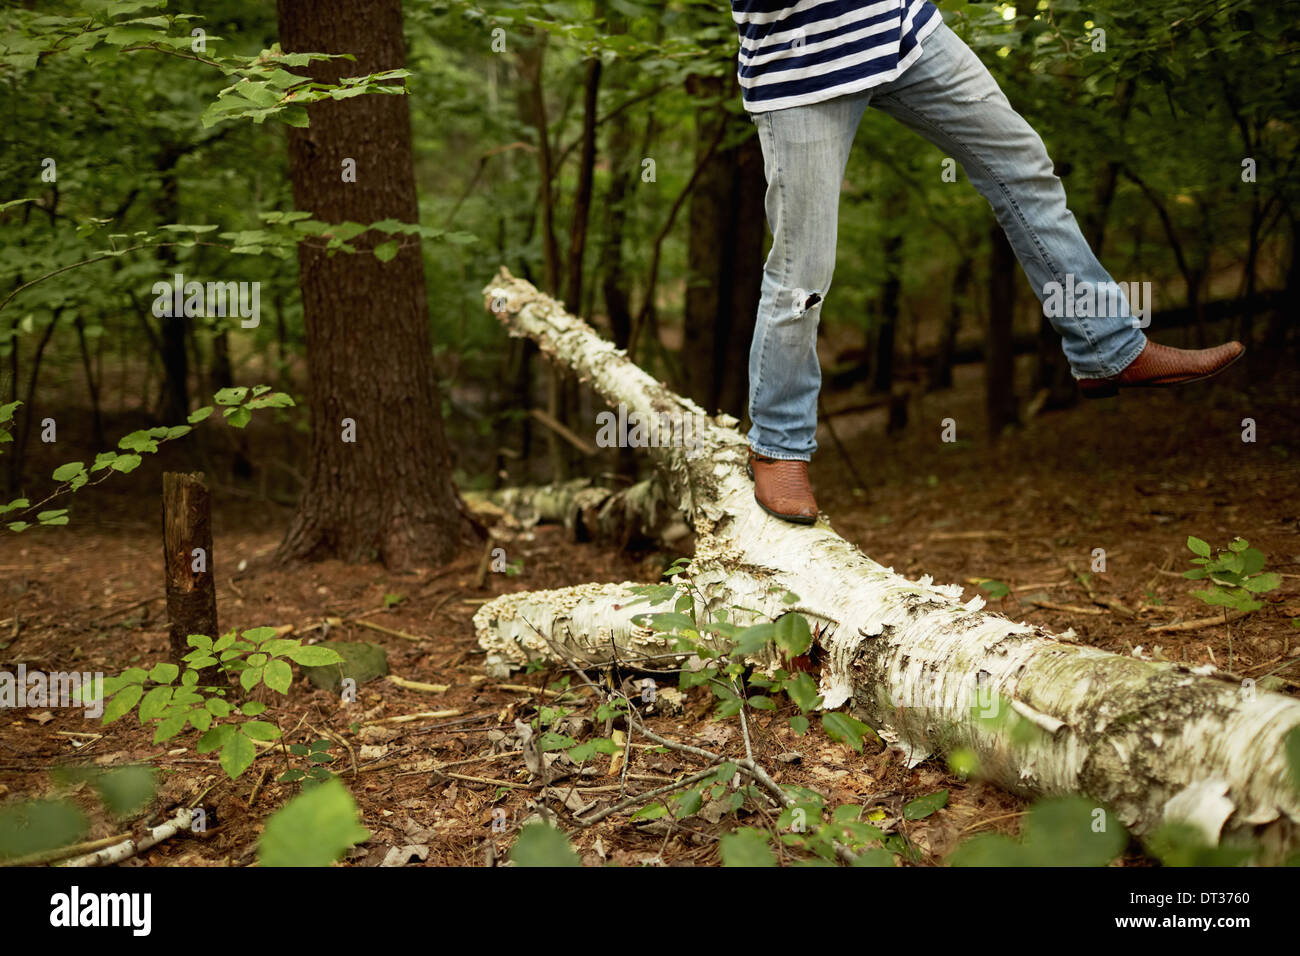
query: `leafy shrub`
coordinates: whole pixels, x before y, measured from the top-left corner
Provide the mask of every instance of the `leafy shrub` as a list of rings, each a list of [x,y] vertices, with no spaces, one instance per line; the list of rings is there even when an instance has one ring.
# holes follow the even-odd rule
[[[255,742],[272,742],[282,737],[279,727],[259,718],[267,709],[266,704],[248,699],[237,705],[228,699],[232,686],[200,684],[203,669],[213,668],[247,692],[262,684],[286,696],[293,677],[289,661],[309,666],[339,663],[342,657],[330,649],[303,645],[299,639],[278,637],[275,627],[261,627],[244,631],[237,637],[233,630],[215,640],[203,635],[190,635],[186,640],[194,649],[182,659],[186,666],[182,673],[178,665],[163,661],[147,669],[136,666],[102,682],[102,693],[106,699],[102,720],[107,726],[137,708],[141,725],[152,722],[155,726],[154,744],[163,743],[190,727],[201,733],[195,749],[200,753],[220,751],[219,762],[230,778],[235,779],[251,765],[256,755]]]

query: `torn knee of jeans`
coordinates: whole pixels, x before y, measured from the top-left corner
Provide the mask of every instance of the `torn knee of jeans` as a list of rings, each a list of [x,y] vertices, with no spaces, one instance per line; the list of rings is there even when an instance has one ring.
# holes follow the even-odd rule
[[[800,317],[804,315],[822,301],[822,296],[816,292],[810,292],[800,289],[795,289],[793,292],[793,303],[794,313],[796,317]]]

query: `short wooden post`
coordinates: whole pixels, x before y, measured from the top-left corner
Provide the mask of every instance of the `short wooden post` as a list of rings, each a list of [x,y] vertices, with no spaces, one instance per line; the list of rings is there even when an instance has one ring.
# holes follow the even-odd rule
[[[177,662],[192,650],[186,640],[189,634],[207,635],[215,640],[218,632],[213,566],[210,495],[201,473],[188,474],[167,472],[163,476],[163,526],[167,614],[170,624],[170,644],[172,661]]]

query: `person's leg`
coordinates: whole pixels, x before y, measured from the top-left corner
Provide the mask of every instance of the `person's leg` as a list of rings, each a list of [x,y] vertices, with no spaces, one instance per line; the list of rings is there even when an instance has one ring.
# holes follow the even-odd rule
[[[901,121],[959,161],[972,183],[989,201],[1040,301],[1048,294],[1049,283],[1111,289],[1114,282],[1094,255],[1066,203],[1066,197],[1041,138],[1012,107],[979,57],[943,24],[925,41],[922,59],[894,83],[879,88],[871,104]],[[1120,295],[1114,309],[1098,308],[1101,315],[1087,317],[1050,314],[1061,310],[1049,309],[1049,319],[1063,339],[1063,348],[1076,378],[1099,379],[1119,375],[1143,350],[1147,340],[1131,315],[1128,302]]]
[[[749,360],[749,412],[752,424],[748,437],[752,450],[763,457],[806,463],[816,449],[817,399],[822,376],[815,346],[821,305],[828,293],[834,267],[839,196],[850,148],[868,97],[851,94],[813,105],[755,114],[768,184],[764,204],[774,240],[764,268],[761,295]]]

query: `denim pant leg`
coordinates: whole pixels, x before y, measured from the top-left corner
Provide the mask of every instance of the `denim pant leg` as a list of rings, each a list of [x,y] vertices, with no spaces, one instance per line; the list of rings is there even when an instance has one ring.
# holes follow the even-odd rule
[[[879,88],[871,104],[902,122],[959,161],[971,181],[991,205],[1040,302],[1049,296],[1050,283],[1059,283],[1054,302],[1060,304],[1060,290],[1078,288],[1085,282],[1098,289],[1115,289],[1114,282],[1095,256],[1067,206],[1065,192],[1040,137],[1012,107],[980,59],[944,24],[925,40],[923,57],[897,81]],[[1063,348],[1076,378],[1116,375],[1137,357],[1147,342],[1121,293],[1112,308],[1099,308],[1095,316],[1081,317],[1045,303],[1045,313],[1063,339]]]
[[[816,449],[817,401],[822,375],[816,351],[817,329],[822,303],[829,291],[835,259],[839,194],[852,142],[869,97],[860,93],[810,105],[755,115],[767,177],[765,207],[774,242],[764,267],[761,294],[749,362],[750,445],[759,454],[785,460],[808,460]]]

